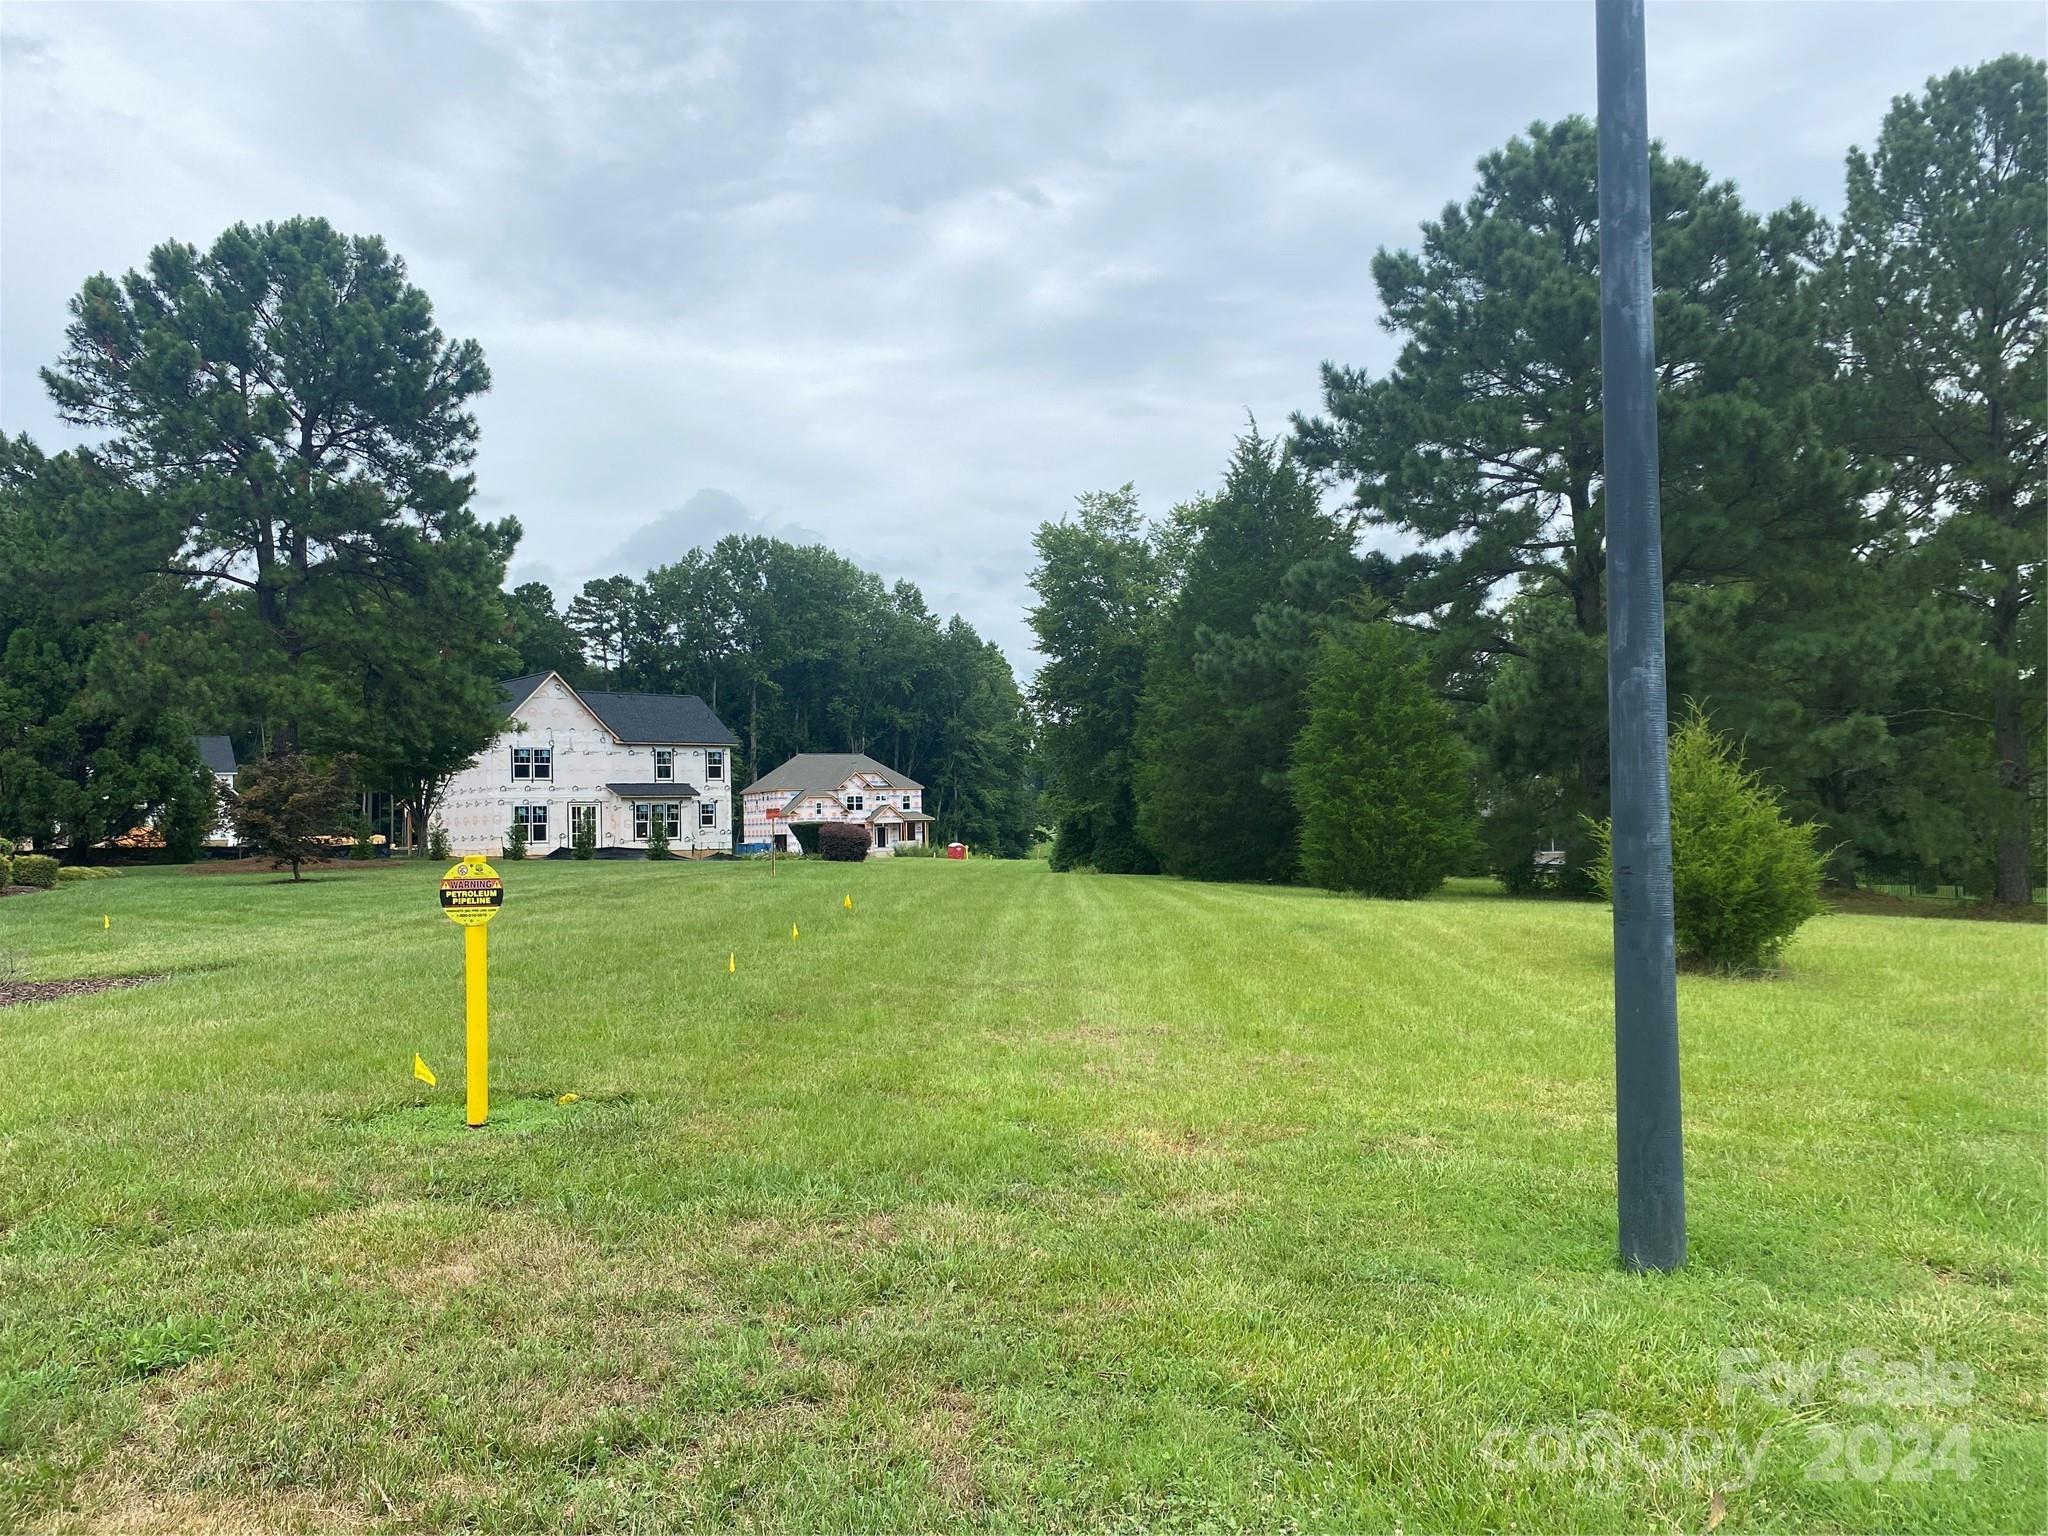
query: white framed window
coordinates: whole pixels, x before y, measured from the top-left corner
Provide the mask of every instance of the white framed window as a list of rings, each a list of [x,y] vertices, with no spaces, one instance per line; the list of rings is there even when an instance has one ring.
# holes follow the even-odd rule
[[[912,809],[912,796],[906,793],[900,796],[900,809],[907,811]]]
[[[813,817],[817,817],[822,816],[823,812],[822,802],[814,801],[811,806],[811,810]]]
[[[635,839],[642,841],[647,841],[655,817],[661,817],[665,834],[670,840],[680,836],[679,804],[636,801],[633,808]]]
[[[848,811],[862,811],[865,807],[865,796],[859,793],[848,793],[845,803]]]
[[[706,781],[723,781],[725,776],[725,752],[721,749],[708,749],[706,755]]]
[[[514,747],[510,753],[512,778],[516,780],[531,778],[532,749],[528,748]]]
[[[654,777],[657,782],[668,782],[674,779],[674,753],[672,749],[658,747],[654,752]]]
[[[548,806],[544,803],[536,804],[518,805],[513,808],[513,824],[523,830],[529,844],[545,842],[548,835]]]
[[[717,807],[715,801],[707,799],[699,802],[698,811],[700,829],[716,827],[717,819]]]
[[[532,748],[516,747],[511,750],[511,774],[514,779],[551,780],[551,748]]]

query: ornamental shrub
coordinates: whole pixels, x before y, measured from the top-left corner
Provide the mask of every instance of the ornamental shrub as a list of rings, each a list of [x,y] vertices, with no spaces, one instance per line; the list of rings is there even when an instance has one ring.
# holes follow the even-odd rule
[[[1309,670],[1308,720],[1294,744],[1291,786],[1300,817],[1301,875],[1313,885],[1407,900],[1428,894],[1473,850],[1476,833],[1470,795],[1470,763],[1447,709],[1430,688],[1424,663],[1389,623],[1345,620],[1324,631]]]
[[[52,856],[30,854],[15,856],[12,861],[12,881],[17,884],[45,889],[53,889],[58,881],[59,862]]]
[[[859,824],[839,822],[825,822],[818,827],[818,850],[821,857],[827,861],[848,862],[860,862],[866,859],[872,845],[867,829]]]
[[[358,818],[352,829],[352,842],[350,852],[350,859],[360,861],[368,861],[374,856],[373,830],[367,819]]]
[[[646,855],[649,860],[664,860],[670,857],[670,844],[667,832],[665,815],[658,811],[650,815]]]
[[[1693,703],[1671,737],[1669,746],[1675,937],[1681,959],[1724,973],[1773,967],[1800,925],[1823,910],[1819,894],[1827,856],[1817,845],[1818,826],[1788,820],[1776,793],[1744,766],[1739,748],[1713,731],[1706,715]],[[1595,824],[1599,850],[1597,875],[1603,894],[1612,897],[1611,820]]]
[[[11,859],[15,851],[14,841],[0,836],[0,860]]]
[[[111,867],[102,866],[66,865],[57,870],[56,879],[59,884],[78,883],[118,877],[119,871]]]
[[[571,849],[573,858],[577,860],[594,860],[596,847],[595,818],[576,818],[572,827]]]
[[[10,855],[0,855],[0,889],[4,889],[8,885],[13,883],[12,872],[12,861]]]
[[[450,837],[444,825],[437,819],[430,824],[427,841],[427,850],[429,858],[436,861],[446,861],[452,857]]]
[[[515,821],[508,829],[504,841],[502,857],[508,860],[520,861],[526,859],[528,843],[526,828],[521,824]]]

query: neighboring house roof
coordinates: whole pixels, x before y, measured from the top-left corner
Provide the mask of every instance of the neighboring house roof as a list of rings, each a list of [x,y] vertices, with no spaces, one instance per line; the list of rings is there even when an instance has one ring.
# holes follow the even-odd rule
[[[773,790],[789,791],[795,796],[821,796],[830,792],[835,799],[837,788],[862,773],[877,775],[891,789],[922,790],[921,784],[888,768],[871,757],[858,753],[804,753],[792,757],[748,786],[742,793]]]
[[[224,735],[202,735],[195,738],[203,765],[212,773],[233,776],[237,771],[237,764],[229,736]]]
[[[603,787],[620,798],[634,799],[682,800],[699,798],[699,793],[694,786],[680,782],[628,783],[608,783]]]
[[[570,689],[623,744],[737,745],[737,739],[698,696],[606,692]],[[502,683],[508,712],[526,701],[553,673],[543,673],[512,679]]]
[[[908,823],[932,821],[934,818],[922,812],[901,810],[893,804],[885,802],[868,815],[866,819],[872,822],[881,820],[886,817]]]

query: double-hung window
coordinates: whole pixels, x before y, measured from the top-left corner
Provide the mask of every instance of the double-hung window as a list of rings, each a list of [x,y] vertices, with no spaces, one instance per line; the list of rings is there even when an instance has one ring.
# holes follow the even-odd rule
[[[674,753],[672,749],[658,747],[654,752],[654,777],[657,782],[671,782],[674,777]]]
[[[709,749],[706,753],[706,768],[705,772],[707,781],[723,781],[725,777],[725,752],[721,749]]]
[[[900,798],[900,809],[907,811],[912,810],[912,797],[908,794],[903,794]]]
[[[513,824],[523,830],[529,844],[544,843],[548,836],[548,806],[544,803],[519,805],[513,807]]]
[[[698,824],[700,828],[710,828],[715,827],[717,818],[717,809],[715,800],[706,799],[699,802],[698,809],[699,820]]]
[[[849,793],[846,797],[845,804],[848,811],[862,811],[864,807],[864,796],[859,793]]]
[[[516,747],[511,750],[511,773],[514,780],[551,780],[551,748],[532,748]]]

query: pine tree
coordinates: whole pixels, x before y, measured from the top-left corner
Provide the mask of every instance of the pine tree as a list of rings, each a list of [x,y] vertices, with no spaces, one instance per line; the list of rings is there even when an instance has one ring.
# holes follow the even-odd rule
[[[1259,436],[1255,425],[1240,437],[1220,493],[1184,508],[1177,525],[1186,538],[1181,583],[1148,661],[1134,738],[1134,789],[1139,832],[1167,873],[1202,879],[1285,881],[1294,877],[1298,855],[1295,819],[1287,785],[1286,750],[1304,719],[1302,656],[1262,642],[1305,615],[1289,599],[1310,601],[1312,620],[1335,596],[1317,575],[1335,576],[1349,562],[1350,532],[1322,510],[1316,492],[1283,444]]]
[[[1837,268],[1835,317],[1852,349],[1850,405],[1860,447],[1891,467],[1890,488],[1910,522],[1919,577],[1975,622],[1984,648],[1982,734],[1998,776],[1999,800],[1985,851],[1996,901],[2029,902],[2038,855],[2032,830],[2043,722],[2039,602],[2048,530],[2048,419],[2048,70],[2040,60],[2009,56],[1929,82],[1925,96],[1894,101],[1873,152],[1851,151]]]
[[[1449,710],[1431,691],[1426,664],[1392,624],[1353,619],[1324,631],[1310,675],[1307,722],[1293,747],[1293,789],[1300,817],[1302,877],[1327,888],[1401,899],[1419,897],[1436,888],[1474,846],[1469,754],[1455,733]]]

